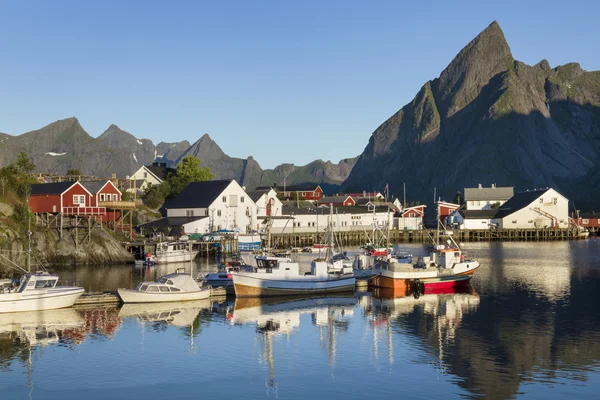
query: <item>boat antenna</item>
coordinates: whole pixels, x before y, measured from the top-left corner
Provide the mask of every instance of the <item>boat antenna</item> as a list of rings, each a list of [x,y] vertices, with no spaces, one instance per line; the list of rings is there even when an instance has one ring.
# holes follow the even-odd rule
[[[272,199],[270,198],[267,204],[267,252],[267,256],[269,256],[271,252],[271,238],[272,212]]]
[[[30,268],[31,262],[31,238],[32,234],[31,229],[31,219],[29,215],[28,216],[28,222],[29,220],[28,229],[28,241],[27,260],[27,269],[30,274],[31,272]]]

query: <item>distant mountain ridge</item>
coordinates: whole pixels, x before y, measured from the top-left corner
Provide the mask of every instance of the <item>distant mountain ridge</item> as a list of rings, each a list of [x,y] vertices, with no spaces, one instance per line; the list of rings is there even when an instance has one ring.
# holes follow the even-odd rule
[[[258,186],[281,184],[285,178],[289,184],[321,184],[330,187],[337,187],[345,180],[357,159],[346,159],[337,164],[317,160],[305,166],[298,167],[291,164],[283,164],[273,169],[263,170],[258,163],[251,157],[244,159],[229,157],[207,133],[192,145],[187,141],[172,143],[160,142],[156,147],[150,139],[140,139],[113,124],[97,138],[93,138],[85,131],[76,118],[72,117],[52,123],[40,129],[15,136],[0,133],[0,167],[14,161],[19,152],[24,151],[28,154],[36,166],[38,172],[61,174],[72,168],[80,170],[83,174],[101,177],[111,177],[114,172],[119,177],[124,177],[132,174],[143,165],[149,165],[154,161],[165,162],[169,165],[175,165],[188,155],[198,157],[204,166],[208,166],[218,179],[234,179],[250,189]]]
[[[586,73],[576,62],[551,69],[546,59],[532,67],[514,59],[500,27],[495,21],[461,50],[439,77],[426,83],[412,101],[397,112],[374,131],[369,142],[343,186],[345,190],[381,189],[388,183],[391,192],[400,195],[405,182],[408,199],[431,200],[435,189],[442,199],[451,200],[457,191],[481,183],[487,185],[516,186],[517,191],[539,187],[554,187],[581,206],[595,207],[600,184],[600,71]]]

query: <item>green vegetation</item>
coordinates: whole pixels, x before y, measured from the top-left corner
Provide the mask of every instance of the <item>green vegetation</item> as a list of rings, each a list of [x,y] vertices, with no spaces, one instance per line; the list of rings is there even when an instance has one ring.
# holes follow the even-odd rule
[[[31,161],[26,153],[22,152],[17,156],[17,161],[6,166],[0,169],[0,200],[14,207],[13,221],[23,226],[27,226],[28,219],[32,216],[27,203],[32,184],[37,182],[35,178],[31,176],[31,172],[35,169],[35,165]]]
[[[66,175],[71,176],[77,176],[82,175],[80,171],[79,170],[75,168],[72,168],[67,171]]]
[[[168,176],[167,179],[157,186],[149,185],[144,192],[142,197],[146,205],[156,209],[167,199],[174,198],[189,184],[193,182],[207,181],[212,180],[214,176],[208,167],[200,167],[200,160],[193,156],[186,156],[177,167],[177,172]]]

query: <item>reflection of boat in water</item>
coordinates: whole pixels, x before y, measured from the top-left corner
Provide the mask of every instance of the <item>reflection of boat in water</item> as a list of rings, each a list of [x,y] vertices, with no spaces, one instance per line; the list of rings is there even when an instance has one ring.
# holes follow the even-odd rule
[[[213,304],[207,299],[202,300],[181,302],[160,303],[144,304],[124,304],[119,311],[119,318],[137,317],[140,321],[149,322],[167,322],[176,326],[190,326],[196,318],[201,310],[210,310]]]
[[[0,335],[11,334],[15,334],[21,341],[25,341],[32,345],[46,345],[57,341],[70,330],[75,330],[83,327],[85,320],[72,308],[67,308],[63,309],[28,312],[0,314]]]
[[[326,340],[328,344],[328,354],[330,358],[330,365],[335,364],[337,326],[347,324],[343,317],[353,316],[356,299],[353,295],[341,296],[331,296],[309,297],[304,296],[300,297],[240,298],[236,298],[233,315],[229,321],[236,325],[255,325],[257,337],[261,345],[260,362],[267,365],[269,375],[266,379],[267,395],[271,390],[275,393],[279,392],[278,384],[275,379],[275,355],[273,344],[276,338],[281,335],[291,336],[299,327],[301,315],[310,315],[312,323],[320,329],[321,346]],[[326,339],[322,333],[322,329],[328,329],[328,334]]]

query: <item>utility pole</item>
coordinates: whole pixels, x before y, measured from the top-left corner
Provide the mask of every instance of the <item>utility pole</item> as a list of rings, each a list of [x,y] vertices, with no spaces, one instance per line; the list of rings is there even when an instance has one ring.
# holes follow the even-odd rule
[[[404,196],[403,201],[403,208],[406,208],[406,186],[404,181],[403,185],[403,189],[404,193],[403,198]]]

